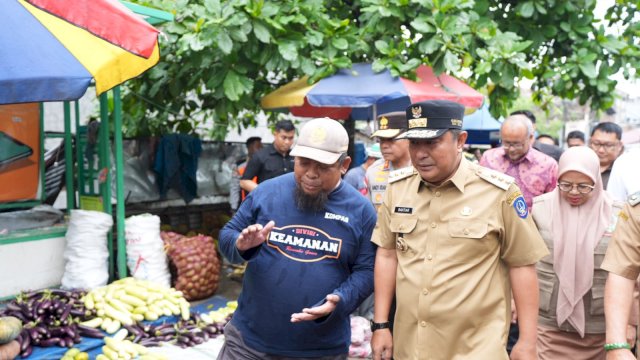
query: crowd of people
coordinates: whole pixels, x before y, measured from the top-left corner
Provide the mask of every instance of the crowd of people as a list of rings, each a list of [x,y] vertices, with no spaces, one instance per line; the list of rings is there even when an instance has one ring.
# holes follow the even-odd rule
[[[310,120],[301,128],[294,146],[295,128],[289,121],[276,124],[273,144],[254,151],[238,165],[239,184],[246,193],[232,219],[220,232],[219,245],[222,254],[232,263],[247,263],[238,309],[225,330],[225,343],[218,359],[347,359],[350,340],[350,315],[370,318],[372,358],[377,359],[633,359],[638,321],[638,280],[640,263],[640,151],[625,152],[620,126],[606,121],[593,127],[588,140],[582,132],[569,132],[564,150],[552,137],[536,135],[535,116],[529,111],[515,111],[504,120],[500,130],[501,146],[485,151],[476,162],[465,156],[466,131],[462,130],[465,107],[451,101],[433,100],[411,104],[405,111],[382,114],[376,119],[375,144],[367,148],[364,163],[350,170],[349,135],[339,122],[326,118]]]

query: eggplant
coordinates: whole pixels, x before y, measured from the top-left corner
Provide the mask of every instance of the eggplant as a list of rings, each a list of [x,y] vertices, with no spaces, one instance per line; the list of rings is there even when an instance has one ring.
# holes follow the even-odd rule
[[[103,338],[106,336],[105,335],[101,330],[89,327],[79,324],[77,325],[78,333],[82,336],[94,338]]]
[[[170,335],[175,335],[176,333],[176,329],[172,327],[166,327],[159,330],[156,330],[154,334],[156,337],[160,337]]]
[[[6,306],[6,309],[10,311],[21,312],[22,310],[22,308],[13,302],[9,302]]]
[[[30,356],[33,350],[33,346],[30,346],[25,349],[25,350],[21,352],[20,356],[22,357],[20,358],[26,358]]]
[[[201,334],[201,336],[203,340],[203,342],[209,341],[208,340],[212,337],[210,337],[209,333],[208,333],[205,331],[204,330]]]
[[[152,339],[143,339],[140,343],[140,345],[147,347],[155,347],[160,346],[160,342],[156,340]]]
[[[39,346],[44,347],[48,347],[55,346],[59,344],[61,340],[61,338],[57,337],[51,337],[51,338],[44,340],[39,341],[37,344]]]
[[[28,350],[26,349],[30,347],[31,347],[31,336],[30,336],[28,331],[24,331],[24,332],[22,335],[22,341],[20,341],[20,352],[22,353]]]
[[[126,329],[128,332],[134,336],[138,335],[142,336],[143,331],[141,329],[134,325],[122,325],[122,327]]]
[[[135,335],[133,339],[131,341],[134,343],[139,343],[143,338],[141,334],[137,335]]]

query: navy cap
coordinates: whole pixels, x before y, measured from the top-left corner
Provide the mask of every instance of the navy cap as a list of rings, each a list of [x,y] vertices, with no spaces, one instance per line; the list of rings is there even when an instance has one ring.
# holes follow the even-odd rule
[[[379,115],[376,122],[377,130],[370,137],[393,138],[397,136],[397,135],[406,130],[407,125],[406,116],[404,111],[397,111]]]
[[[442,135],[449,129],[462,129],[463,118],[465,109],[463,105],[447,100],[430,100],[412,104],[406,109],[407,125],[407,131],[398,136],[397,139],[427,139],[436,138]]]

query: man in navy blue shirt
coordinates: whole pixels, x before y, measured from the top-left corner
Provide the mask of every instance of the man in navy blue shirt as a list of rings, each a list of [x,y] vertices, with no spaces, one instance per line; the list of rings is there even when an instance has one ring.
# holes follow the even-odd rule
[[[351,186],[341,181],[341,176],[348,169],[351,159],[347,156],[348,136],[341,124],[334,120],[324,118],[309,121],[302,129],[297,143],[291,152],[295,159],[294,173],[280,176],[266,181],[249,194],[234,217],[220,232],[219,246],[222,254],[233,263],[248,262],[238,307],[232,319],[225,329],[225,343],[217,359],[285,359],[289,358],[346,359],[350,342],[350,313],[373,291],[373,267],[376,248],[369,240],[377,219],[373,206]]]

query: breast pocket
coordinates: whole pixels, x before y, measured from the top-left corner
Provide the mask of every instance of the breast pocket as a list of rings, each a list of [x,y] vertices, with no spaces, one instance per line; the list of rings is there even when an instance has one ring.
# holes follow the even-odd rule
[[[442,249],[445,253],[443,258],[455,262],[474,262],[482,259],[482,255],[490,251],[495,250],[497,243],[491,246],[491,239],[487,238],[489,226],[487,222],[479,220],[459,219],[461,220],[451,220],[448,224],[448,232],[449,238],[438,242],[438,252]]]
[[[395,235],[396,239],[396,249],[399,261],[402,263],[418,256],[420,247],[419,243],[420,239],[416,229],[418,220],[417,217],[399,216],[392,216],[390,220],[390,229]]]

